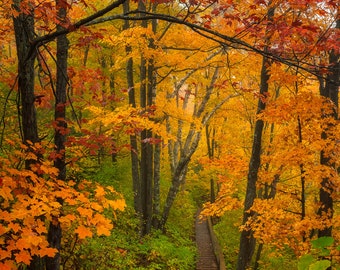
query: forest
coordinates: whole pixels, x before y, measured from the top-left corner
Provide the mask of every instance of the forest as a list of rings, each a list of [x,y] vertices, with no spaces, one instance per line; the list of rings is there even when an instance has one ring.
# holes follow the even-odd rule
[[[340,127],[338,118],[340,75],[340,3],[335,0],[26,0],[0,0],[0,270],[43,270],[170,269],[194,270],[197,257],[194,227],[196,212],[202,208],[200,219],[211,218],[214,232],[222,249],[226,269],[324,270],[340,268]]]

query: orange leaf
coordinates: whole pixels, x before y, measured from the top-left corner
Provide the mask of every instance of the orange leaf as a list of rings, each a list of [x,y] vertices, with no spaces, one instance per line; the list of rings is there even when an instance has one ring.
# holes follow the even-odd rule
[[[8,259],[11,258],[11,254],[12,255],[10,251],[10,249],[9,251],[7,247],[7,250],[1,249],[0,250],[0,260],[3,261],[4,259]],[[0,267],[1,270],[3,268],[1,267]]]
[[[5,200],[13,200],[13,195],[12,197],[11,189],[9,187],[5,186],[3,186],[2,188],[1,186],[0,192],[0,196]]]
[[[15,259],[17,263],[21,263],[21,262],[27,265],[29,264],[32,258],[29,252],[25,250],[21,250],[18,254],[15,254]]]
[[[100,225],[96,227],[97,231],[98,236],[99,235],[102,235],[109,236],[111,233],[110,229],[107,227],[103,225]],[[112,225],[111,226],[112,228]]]
[[[92,202],[91,205],[91,207],[93,210],[101,212],[103,209],[103,207],[99,204],[95,202]]]
[[[126,206],[125,200],[123,199],[119,199],[115,200],[110,200],[108,201],[109,205],[113,208],[111,209],[117,210],[124,211],[124,209]]]
[[[2,263],[0,263],[0,269],[3,270],[10,270],[17,269],[17,267],[15,267],[13,261],[6,261]]]
[[[37,252],[40,257],[48,256],[49,257],[54,257],[57,252],[57,249],[53,248],[45,248],[41,249]]]
[[[99,186],[97,186],[96,191],[95,189],[96,195],[94,195],[98,198],[105,196],[106,193],[103,187]]]
[[[81,215],[83,216],[92,217],[93,211],[91,209],[80,207],[78,207],[77,210],[80,214]]]
[[[80,225],[75,231],[78,235],[80,239],[85,239],[87,237],[92,237],[92,235],[93,235],[91,230],[90,229],[85,227],[85,226]]]

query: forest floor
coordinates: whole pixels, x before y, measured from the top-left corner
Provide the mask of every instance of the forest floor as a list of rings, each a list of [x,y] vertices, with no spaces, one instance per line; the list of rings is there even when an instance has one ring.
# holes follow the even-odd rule
[[[197,213],[196,217],[195,226],[196,243],[198,250],[198,258],[196,266],[196,270],[213,270],[218,269],[217,261],[213,250],[213,246],[209,231],[208,224],[207,220],[201,220],[199,217],[200,209]]]

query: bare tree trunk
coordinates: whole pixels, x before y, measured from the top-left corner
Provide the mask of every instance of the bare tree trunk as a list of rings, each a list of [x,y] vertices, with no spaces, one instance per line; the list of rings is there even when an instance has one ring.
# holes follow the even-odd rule
[[[141,133],[141,150],[140,165],[141,187],[141,196],[142,218],[142,235],[146,235],[151,231],[152,219],[152,200],[153,196],[152,192],[153,186],[153,149],[152,145],[148,143],[148,138],[152,138],[152,132],[149,130],[143,130]],[[142,54],[141,58],[140,69],[140,105],[147,113],[147,107],[152,103],[152,97],[150,101],[151,91],[151,87],[152,82],[149,81],[148,75],[148,69],[149,67],[146,60]],[[145,3],[140,0],[138,3],[138,9],[141,11],[146,11]],[[147,21],[143,20],[141,24],[145,29],[147,26]]]
[[[161,147],[160,143],[157,143],[154,148],[154,171],[153,178],[154,176],[153,183],[153,222],[152,226],[155,228],[159,228],[160,204],[160,169],[161,151]],[[156,135],[156,139],[160,139],[160,137]]]
[[[130,135],[130,140],[131,152],[130,150],[131,157],[132,179],[134,199],[134,208],[137,214],[141,215],[142,211],[141,204],[141,188],[139,167],[138,150],[137,138],[136,135]],[[133,59],[130,57],[127,62],[126,67],[127,84],[128,88],[129,103],[132,107],[136,108],[135,92],[133,70]],[[124,14],[125,13],[129,12],[130,8],[129,5],[129,1],[125,1],[123,5]],[[124,23],[124,30],[130,29],[130,24],[127,19]],[[131,47],[127,46],[125,50],[127,54],[131,54]]]
[[[172,176],[170,189],[169,189],[164,207],[162,214],[162,217],[158,228],[164,231],[166,222],[167,222],[170,212],[170,210],[172,206],[179,191],[182,180],[185,175],[183,175],[183,172],[186,172],[185,168],[187,167],[191,157],[197,148],[201,136],[200,133],[197,133],[194,141],[191,148],[190,149],[190,153],[184,157],[182,157],[179,161],[175,171]]]
[[[334,50],[332,50],[329,55],[329,72],[326,77],[325,82],[320,80],[320,95],[327,98],[333,102],[334,108],[332,115],[327,115],[324,117],[331,117],[336,120],[338,119],[338,94],[340,83],[340,69],[339,54]],[[321,205],[318,212],[319,216],[326,216],[331,219],[332,219],[334,211],[332,194],[334,190],[334,185],[329,177],[324,177],[321,183],[321,187],[319,193],[319,197]],[[329,166],[335,169],[335,165],[329,156],[323,151],[321,151],[320,160],[321,165]],[[318,231],[318,237],[328,236],[332,236],[332,225]],[[322,137],[325,141],[328,137],[326,129],[322,134]],[[340,19],[337,20],[336,28],[339,29],[340,27]]]
[[[215,141],[215,128],[213,127],[210,129],[209,125],[206,125],[205,129],[206,133],[206,139],[208,155],[208,156],[211,161],[214,157],[216,144]],[[215,194],[215,182],[213,178],[211,178],[210,181],[210,201],[211,203],[215,202],[216,195]],[[212,136],[211,134],[212,132]]]
[[[13,6],[19,13],[19,15],[13,18],[17,52],[18,62],[18,90],[21,101],[21,126],[22,138],[25,144],[28,141],[34,143],[39,141],[37,125],[37,121],[35,104],[34,81],[35,76],[34,71],[34,62],[37,54],[29,55],[31,42],[34,38],[34,21],[33,8],[29,13],[21,12],[20,7],[21,0],[15,0]],[[28,170],[32,161],[29,161],[25,164]]]
[[[57,152],[58,156],[54,162],[54,166],[59,170],[58,179],[64,181],[66,180],[65,144],[66,138],[65,130],[67,129],[66,116],[67,82],[68,82],[67,70],[68,50],[68,40],[66,35],[57,36],[57,51],[56,64],[57,68],[56,75],[55,106],[55,118],[56,126],[54,138],[55,150]],[[61,244],[62,232],[58,217],[53,217],[54,220],[50,224],[48,232],[48,241],[50,246],[60,251],[61,248]],[[53,258],[47,257],[46,260],[46,270],[60,270],[60,252],[58,252]],[[56,3],[58,19],[61,23],[65,20],[67,13],[67,8],[63,0],[56,0]],[[59,23],[56,30],[60,30],[64,29]],[[57,199],[59,203],[63,203],[61,199]]]

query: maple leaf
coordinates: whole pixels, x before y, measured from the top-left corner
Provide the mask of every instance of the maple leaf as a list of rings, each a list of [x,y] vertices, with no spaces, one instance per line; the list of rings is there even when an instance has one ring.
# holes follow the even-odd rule
[[[123,211],[125,209],[126,205],[125,200],[123,199],[119,199],[115,200],[110,200],[108,201],[109,205],[113,208],[111,209]]]
[[[14,230],[12,231],[16,233],[22,228],[20,227],[22,226],[17,223],[10,222],[7,227],[8,230],[11,230],[9,229]]]
[[[11,270],[16,269],[16,268],[13,262],[11,261],[6,261],[4,262],[0,262],[0,269],[3,270]]]
[[[106,192],[105,192],[104,188],[98,185],[95,191],[96,193],[96,198],[100,198],[104,196],[105,196]]]
[[[9,258],[11,258],[12,255],[10,250],[8,247],[7,250],[1,249],[0,250],[0,259],[3,260]],[[1,267],[0,269],[2,269]]]
[[[41,257],[47,256],[50,257],[54,257],[57,252],[57,249],[53,248],[50,248],[49,247],[40,249],[37,251],[37,255],[39,255]]]
[[[32,258],[29,252],[25,250],[20,250],[19,253],[15,254],[15,261],[18,263],[23,263],[27,265],[29,265],[30,262]]]
[[[78,207],[77,210],[82,216],[92,217],[93,211],[91,209],[80,207]]]
[[[39,234],[47,233],[47,229],[45,223],[43,221],[39,220],[36,221],[36,226],[34,227],[35,231]]]
[[[75,233],[77,233],[80,239],[85,239],[87,237],[92,237],[93,234],[92,231],[88,228],[82,225],[80,225],[75,231]]]
[[[110,228],[106,227],[108,226],[101,225],[97,225],[99,226],[96,226],[97,233],[99,236],[102,235],[109,236],[111,233]]]
[[[91,208],[96,211],[102,211],[103,209],[103,207],[99,204],[95,202],[91,202]]]

